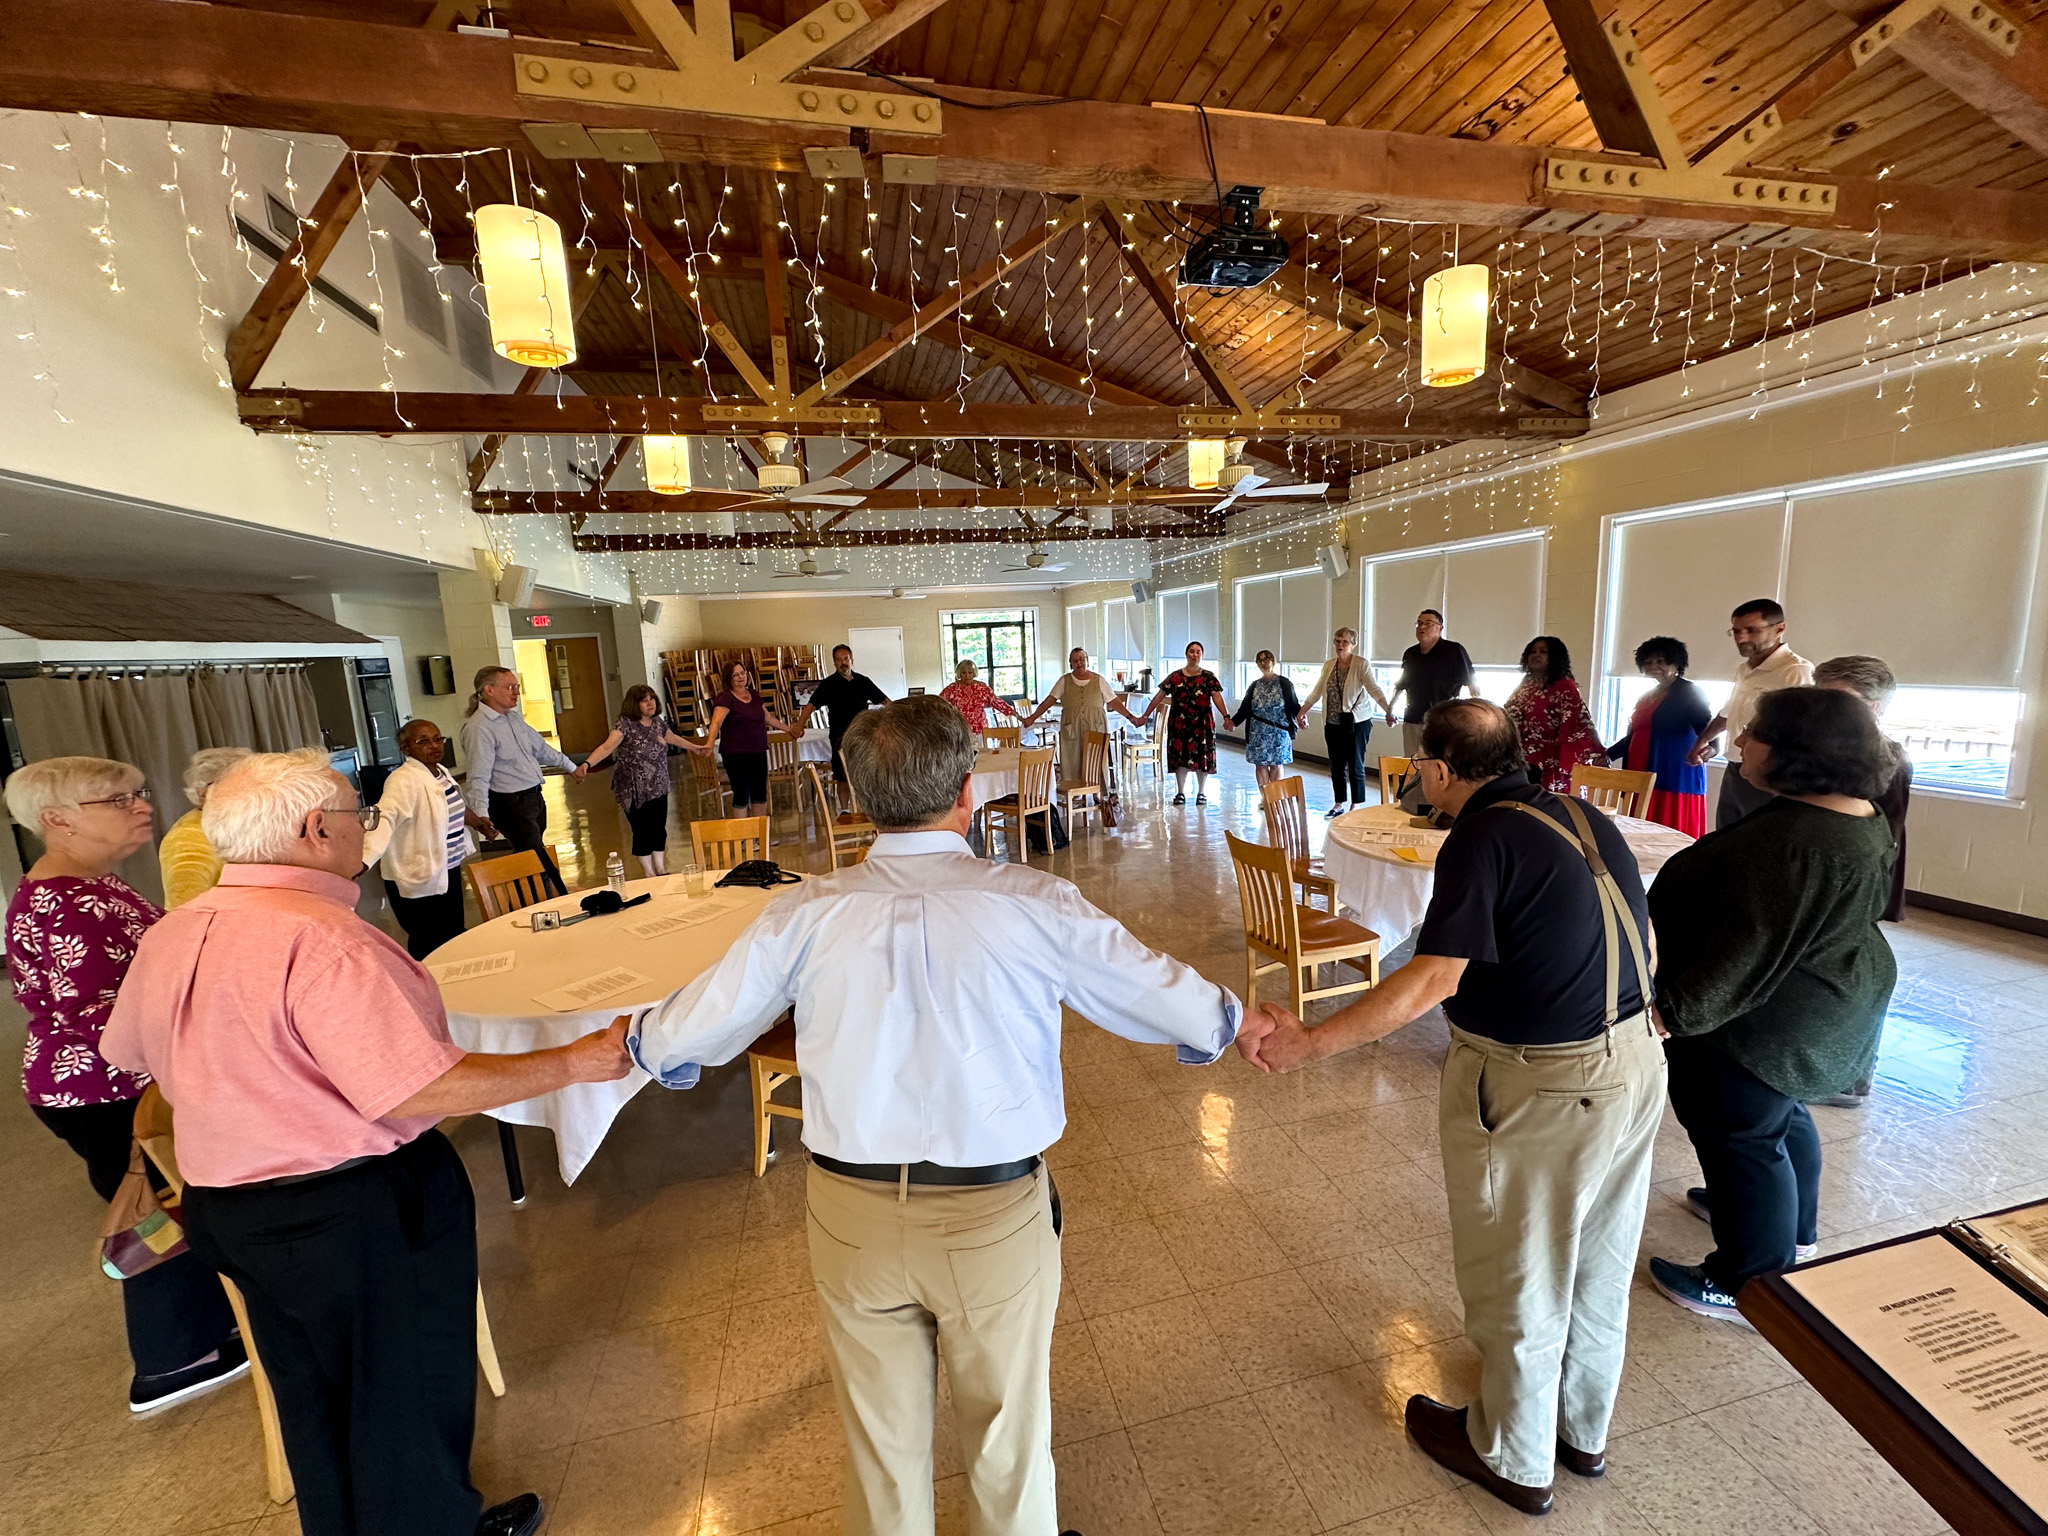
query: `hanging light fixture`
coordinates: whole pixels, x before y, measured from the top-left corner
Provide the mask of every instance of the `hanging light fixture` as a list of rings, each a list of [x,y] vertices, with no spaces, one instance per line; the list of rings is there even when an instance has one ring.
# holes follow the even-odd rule
[[[665,495],[681,495],[692,491],[692,484],[687,437],[666,435],[645,435],[641,441],[644,474],[649,491]]]
[[[1485,372],[1488,313],[1490,298],[1490,270],[1482,263],[1456,265],[1430,275],[1424,282],[1422,313],[1422,381],[1430,387],[1453,387],[1470,382]]]
[[[529,367],[558,368],[573,362],[576,356],[570,288],[563,241],[558,223],[544,213],[512,204],[493,204],[476,209],[474,222],[494,350],[509,360]]]
[[[1195,489],[1211,490],[1217,488],[1226,456],[1226,442],[1222,439],[1196,438],[1188,442],[1188,484]]]

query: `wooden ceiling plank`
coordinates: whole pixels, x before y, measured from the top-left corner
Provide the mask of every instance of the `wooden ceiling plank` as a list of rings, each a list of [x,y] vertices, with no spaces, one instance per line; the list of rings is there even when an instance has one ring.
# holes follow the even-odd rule
[[[1033,530],[1022,527],[934,528],[835,530],[808,535],[792,530],[769,533],[624,535],[618,534],[574,534],[573,547],[580,552],[642,553],[668,551],[764,548],[912,547],[965,544],[976,545],[1125,540],[1179,539],[1221,535],[1225,530],[1222,519],[1206,522],[1122,523],[1103,530],[1076,523],[1044,524]]]
[[[897,38],[940,10],[948,0],[860,0],[870,20],[848,37],[819,55],[815,62],[820,67],[851,69],[859,66]]]
[[[1573,83],[1599,136],[1603,149],[1644,156],[1674,168],[1684,162],[1683,150],[1661,102],[1653,97],[1639,96],[1608,37],[1606,21],[1594,10],[1593,0],[1543,0],[1571,65]]]
[[[1056,70],[1043,87],[1049,92],[1075,98],[1100,99],[1102,79],[1124,38],[1138,25],[1133,16],[1141,4],[1151,4],[1154,0],[1106,0],[1084,44],[1073,56],[1066,76],[1061,76]]]
[[[1257,409],[1229,366],[1226,355],[1192,320],[1177,313],[1174,294],[1166,279],[1154,271],[1118,208],[1105,208],[1098,219],[1152,306],[1190,350],[1190,360],[1216,394],[1242,412]]]
[[[2017,51],[2009,58],[1978,39],[1962,21],[1946,10],[1938,10],[1902,35],[1892,46],[1900,56],[2035,149],[2048,155],[2048,31],[2038,22],[2013,22],[2021,34]],[[1848,9],[1844,0],[1834,0],[1839,9]]]
[[[348,150],[309,210],[226,344],[226,358],[234,388],[244,391],[252,385],[280,339],[285,328],[370,191],[392,163],[396,140],[377,140],[366,151]]]

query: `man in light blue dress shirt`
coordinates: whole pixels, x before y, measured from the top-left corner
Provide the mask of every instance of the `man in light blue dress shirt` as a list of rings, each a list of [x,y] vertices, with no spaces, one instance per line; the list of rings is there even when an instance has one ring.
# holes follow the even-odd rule
[[[934,1530],[932,1450],[937,1359],[944,1356],[968,1478],[971,1529],[986,1536],[1053,1536],[1057,1529],[1049,1383],[1050,1347],[1061,1272],[1056,1190],[1039,1154],[1062,1136],[1061,1006],[1130,1041],[1175,1046],[1183,1064],[1212,1063],[1239,1037],[1240,1001],[1184,964],[1150,949],[1052,873],[975,858],[967,843],[975,743],[960,713],[940,697],[924,695],[861,714],[842,747],[859,804],[881,830],[864,863],[804,882],[773,901],[713,969],[638,1019],[628,1044],[638,1063],[669,1087],[692,1087],[702,1065],[731,1061],[791,1007],[804,1086],[803,1140],[811,1155],[807,1192],[811,1261],[850,1459],[843,1528],[851,1536],[921,1536]]]
[[[581,781],[588,771],[551,745],[525,719],[519,708],[521,685],[514,669],[489,665],[476,673],[471,704],[459,732],[467,765],[465,791],[471,809],[490,823],[489,831],[504,836],[515,849],[531,849],[540,855],[545,883],[557,895],[567,894],[546,838],[546,805],[541,787],[546,767],[555,767]]]

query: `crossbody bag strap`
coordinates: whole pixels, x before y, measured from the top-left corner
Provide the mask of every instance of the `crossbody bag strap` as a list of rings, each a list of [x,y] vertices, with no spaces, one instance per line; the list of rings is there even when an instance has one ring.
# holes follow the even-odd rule
[[[1624,936],[1638,977],[1640,997],[1647,1008],[1652,995],[1642,937],[1626,900],[1600,852],[1582,808],[1572,798],[1560,797],[1577,834],[1525,802],[1507,800],[1499,803],[1535,818],[1573,846],[1584,857],[1595,880],[1603,927],[1605,986],[1605,1027],[1611,1030],[1620,1019],[1620,936]]]

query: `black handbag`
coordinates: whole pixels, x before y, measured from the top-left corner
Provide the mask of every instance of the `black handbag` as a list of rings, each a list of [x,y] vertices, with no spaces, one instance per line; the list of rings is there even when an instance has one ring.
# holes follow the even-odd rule
[[[747,860],[735,866],[715,883],[720,887],[737,887],[766,888],[789,883],[796,883],[802,878],[798,873],[782,870],[778,864],[769,860]]]

